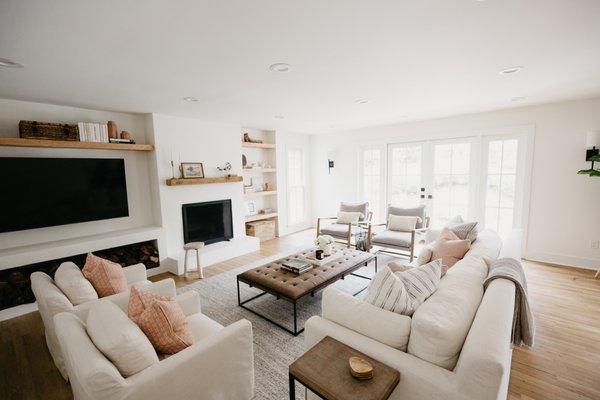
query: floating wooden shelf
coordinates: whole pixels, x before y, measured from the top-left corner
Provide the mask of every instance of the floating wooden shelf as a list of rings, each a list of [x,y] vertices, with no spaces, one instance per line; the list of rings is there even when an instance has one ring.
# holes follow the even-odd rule
[[[167,180],[166,183],[169,186],[192,185],[206,184],[229,183],[240,182],[244,179],[240,176],[232,176],[230,177],[220,177],[198,178],[172,178]]]
[[[248,174],[255,173],[267,173],[276,172],[276,168],[245,168],[247,169],[243,169],[243,172]]]
[[[28,139],[9,137],[0,137],[0,146],[9,147],[30,147],[53,148],[68,148],[87,149],[104,150],[139,151],[154,151],[154,145],[144,144],[124,144],[112,143],[92,142],[70,141],[49,140],[39,139]]]
[[[269,191],[253,192],[245,193],[246,196],[256,197],[259,196],[265,196],[276,195],[278,191],[274,190],[273,191]]]
[[[273,149],[275,148],[275,144],[269,143],[258,143],[246,142],[242,142],[242,147],[253,148]]]
[[[278,213],[274,212],[274,213],[263,214],[259,214],[245,217],[245,222],[252,222],[256,221],[269,219],[274,218],[278,216]]]

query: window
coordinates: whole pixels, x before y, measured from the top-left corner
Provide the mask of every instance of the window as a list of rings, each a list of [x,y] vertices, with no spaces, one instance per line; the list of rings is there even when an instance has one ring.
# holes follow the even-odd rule
[[[382,176],[381,160],[382,154],[382,150],[378,148],[367,148],[362,151],[362,194],[363,201],[369,202],[369,208],[373,213],[373,220],[376,221],[383,215],[381,211],[381,201],[383,197],[382,191],[383,189],[381,184]]]
[[[503,139],[490,141],[487,148],[488,153],[487,172],[485,200],[485,224],[486,228],[495,230],[502,236],[506,235],[513,227],[517,180],[518,144],[518,139]]]
[[[395,205],[406,207],[414,207],[420,205],[420,199],[422,183],[422,144],[410,144],[408,145],[394,145],[390,146],[389,158],[390,162],[389,170],[390,174],[390,181],[389,185],[390,191],[390,196],[389,203]]]
[[[288,150],[288,155],[287,159],[288,163],[287,167],[288,179],[288,226],[290,226],[304,222],[306,217],[306,199],[304,155],[302,150],[298,149]]]

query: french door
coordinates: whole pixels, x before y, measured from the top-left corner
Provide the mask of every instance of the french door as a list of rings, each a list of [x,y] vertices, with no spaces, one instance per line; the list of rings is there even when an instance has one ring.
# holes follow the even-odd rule
[[[431,217],[431,223],[433,227],[439,227],[445,225],[447,221],[457,214],[469,219],[476,215],[476,207],[477,179],[475,175],[476,158],[473,153],[473,140],[469,138],[449,140],[393,144],[388,146],[388,203],[404,207],[413,207],[422,204],[426,205],[427,215]]]

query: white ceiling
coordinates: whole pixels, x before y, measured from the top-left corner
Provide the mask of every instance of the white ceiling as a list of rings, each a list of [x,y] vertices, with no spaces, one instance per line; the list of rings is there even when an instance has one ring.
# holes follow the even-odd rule
[[[128,112],[155,112],[252,126],[315,133],[358,127],[600,95],[600,0],[362,0],[270,0],[158,1],[4,0],[0,2],[0,56],[25,64],[23,69],[0,68],[0,97]],[[280,61],[293,65],[290,73],[272,73],[267,66]],[[526,66],[521,73],[502,77],[498,71],[514,65]],[[369,104],[355,104],[357,98],[369,98]],[[197,97],[199,102],[183,102],[185,96]],[[526,96],[521,102],[510,102],[516,96]]]

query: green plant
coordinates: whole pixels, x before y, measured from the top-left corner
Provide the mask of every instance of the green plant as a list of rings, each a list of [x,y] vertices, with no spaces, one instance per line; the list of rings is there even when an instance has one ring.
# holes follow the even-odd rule
[[[599,176],[600,178],[600,170],[595,169],[593,168],[594,162],[600,162],[600,155],[596,155],[587,160],[592,162],[592,168],[590,169],[580,170],[579,169],[578,174],[588,175],[592,177],[595,176]]]

